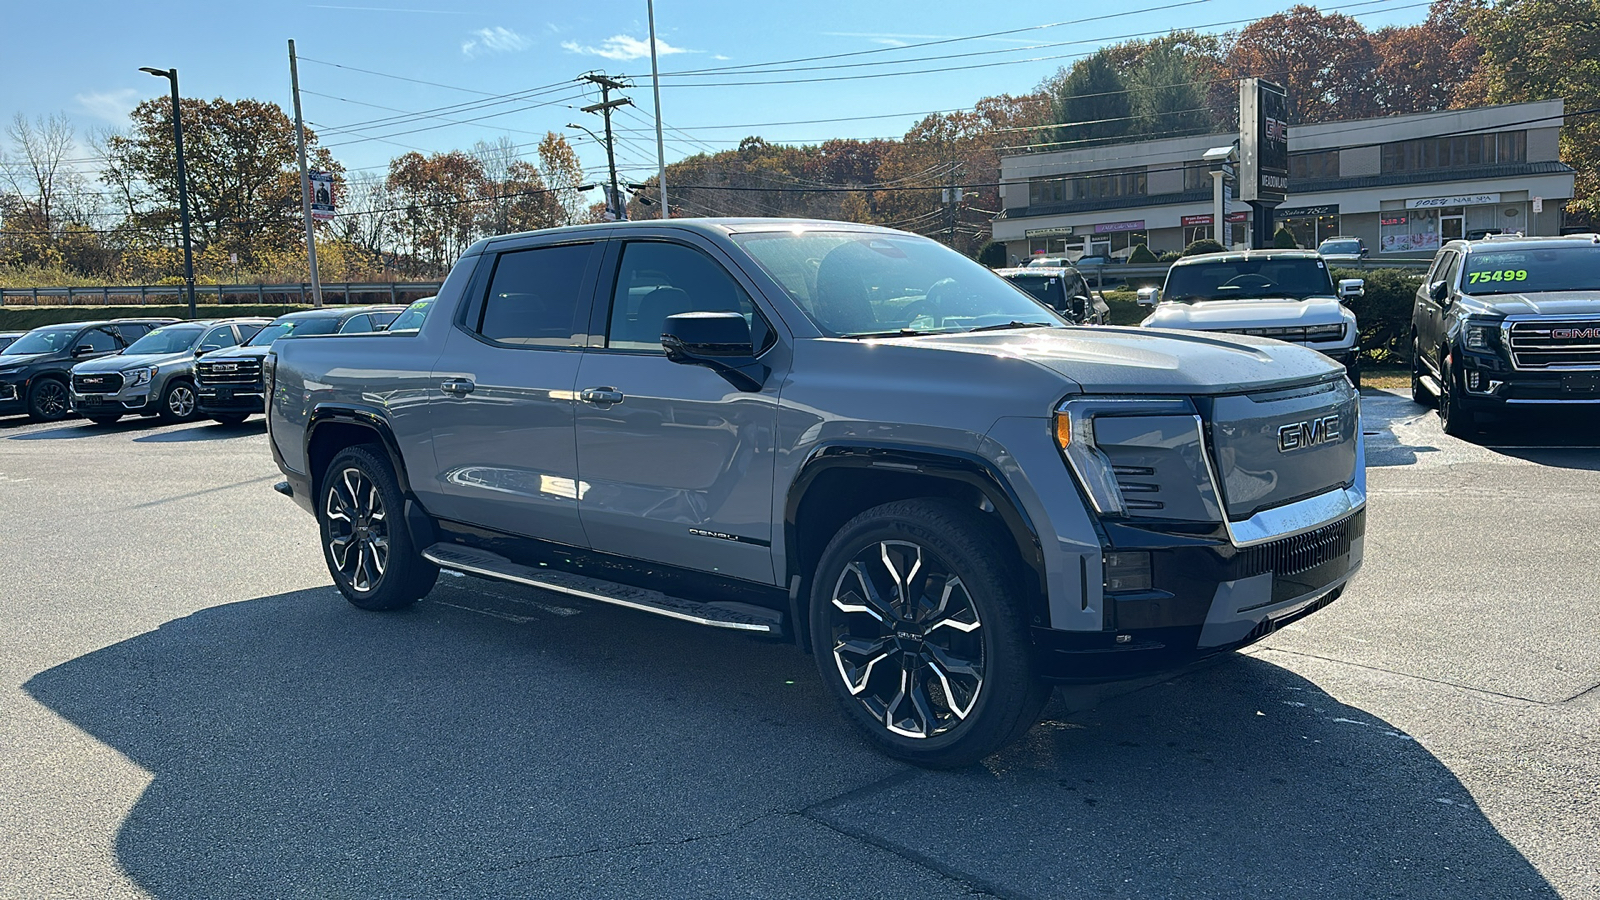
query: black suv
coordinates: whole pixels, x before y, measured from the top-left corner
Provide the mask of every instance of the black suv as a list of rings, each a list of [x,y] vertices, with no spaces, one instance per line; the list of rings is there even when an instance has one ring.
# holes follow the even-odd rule
[[[1600,233],[1555,237],[1490,236],[1480,240],[1452,241],[1440,250],[1416,295],[1412,323],[1413,361],[1412,398],[1420,404],[1437,404],[1445,432],[1457,436],[1473,431],[1479,412],[1524,408],[1551,410],[1572,405],[1600,406]]]
[[[338,307],[299,311],[281,316],[259,331],[243,345],[214,353],[195,362],[195,375],[199,414],[228,425],[241,423],[250,415],[264,412],[265,388],[262,372],[262,361],[275,340],[312,335],[350,334],[382,331],[404,311],[406,306]]]
[[[35,421],[57,421],[70,413],[70,370],[78,362],[118,353],[153,329],[179,320],[172,318],[128,318],[105,321],[83,322],[44,326],[30,331],[0,351],[0,416],[26,412]]]

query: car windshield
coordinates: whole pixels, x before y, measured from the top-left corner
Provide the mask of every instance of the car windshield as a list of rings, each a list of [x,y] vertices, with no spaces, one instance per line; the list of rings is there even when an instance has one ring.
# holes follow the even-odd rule
[[[268,346],[283,337],[330,334],[337,330],[340,319],[332,316],[315,317],[277,320],[256,333],[245,345],[251,347]]]
[[[190,350],[206,331],[204,327],[188,325],[159,328],[150,332],[136,341],[124,351],[125,355],[178,353]]]
[[[985,267],[933,241],[911,235],[797,230],[789,232],[738,235],[734,238],[828,336],[854,337],[957,332],[986,328],[1068,325],[1065,321]]]
[[[1185,265],[1173,265],[1161,297],[1165,300],[1186,302],[1269,297],[1301,300],[1314,296],[1333,297],[1334,289],[1324,260],[1312,257],[1245,259],[1231,258]]]
[[[416,301],[407,307],[389,326],[387,330],[393,332],[419,329],[436,298],[431,297]]]
[[[1060,306],[1064,299],[1064,290],[1063,279],[1057,274],[1030,274],[1016,273],[1002,276],[1010,283],[1027,292],[1030,296],[1055,308]]]
[[[42,328],[29,332],[4,349],[3,355],[17,355],[59,352],[64,349],[75,334],[80,330],[76,326],[65,328]]]
[[[1600,291],[1600,246],[1589,245],[1573,247],[1556,247],[1468,253],[1460,287],[1464,293],[1479,295],[1563,291]]]
[[[1318,249],[1320,253],[1327,254],[1354,255],[1359,254],[1361,247],[1359,241],[1352,240],[1344,241],[1325,241]]]

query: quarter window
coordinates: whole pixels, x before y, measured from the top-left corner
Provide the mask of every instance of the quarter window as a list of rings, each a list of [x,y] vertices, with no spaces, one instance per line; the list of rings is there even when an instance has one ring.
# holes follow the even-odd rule
[[[372,324],[370,316],[363,314],[350,317],[339,329],[340,334],[364,333],[372,331]]]
[[[512,345],[566,347],[573,346],[575,336],[580,330],[576,321],[581,289],[593,250],[594,244],[569,244],[503,253],[497,260],[487,295],[470,328],[489,340]]]
[[[739,312],[752,326],[753,343],[759,348],[766,346],[769,329],[742,288],[722,266],[698,251],[681,245],[662,242],[636,242],[625,244],[613,293],[608,328],[607,346],[616,349],[660,351],[665,319],[671,315],[688,312]]]

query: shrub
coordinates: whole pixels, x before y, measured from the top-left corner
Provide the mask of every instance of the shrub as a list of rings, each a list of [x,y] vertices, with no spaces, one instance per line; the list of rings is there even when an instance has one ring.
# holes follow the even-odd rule
[[[1286,225],[1280,225],[1274,235],[1273,246],[1278,249],[1298,249],[1298,243],[1292,232],[1288,229]]]
[[[1128,257],[1127,263],[1131,265],[1144,265],[1153,264],[1158,262],[1157,256],[1144,244],[1137,244]]]
[[[1219,242],[1208,238],[1193,241],[1182,251],[1181,256],[1185,257],[1209,253],[1224,252],[1226,248]]]
[[[988,268],[1001,268],[1006,266],[1008,262],[1005,243],[990,240],[981,247],[976,260]]]
[[[1365,282],[1365,295],[1350,302],[1350,309],[1355,313],[1361,334],[1361,345],[1367,358],[1380,363],[1392,363],[1410,360],[1409,334],[1416,291],[1421,282],[1421,273],[1398,269],[1370,269],[1366,270],[1336,269],[1330,272],[1335,281],[1347,278],[1363,278]]]
[[[1159,263],[1168,263],[1175,262],[1184,255],[1178,251],[1165,251],[1158,258]]]

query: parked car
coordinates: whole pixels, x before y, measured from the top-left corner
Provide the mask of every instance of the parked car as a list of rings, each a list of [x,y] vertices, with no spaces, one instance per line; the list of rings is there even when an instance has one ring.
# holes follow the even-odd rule
[[[419,329],[428,312],[436,301],[437,297],[426,297],[413,302],[404,309],[384,330],[390,332],[412,332]]]
[[[2,351],[13,342],[24,334],[24,332],[0,332],[0,351]]]
[[[265,318],[238,318],[181,322],[153,330],[118,354],[77,364],[71,371],[71,402],[74,410],[99,425],[114,423],[126,414],[157,415],[166,423],[188,422],[199,416],[193,370],[196,358],[242,344],[271,321]]]
[[[1343,304],[1364,295],[1363,279],[1345,279],[1335,288],[1326,262],[1316,251],[1271,249],[1194,255],[1174,261],[1162,289],[1145,288],[1138,291],[1138,303],[1154,308],[1141,327],[1223,332],[1267,337],[1316,349],[1345,366],[1351,384],[1359,389],[1361,381],[1359,330],[1355,314]]]
[[[1353,263],[1365,260],[1369,252],[1362,239],[1357,237],[1335,236],[1322,241],[1317,248],[1317,253],[1330,263]]]
[[[25,413],[35,421],[56,421],[70,414],[70,370],[76,363],[117,353],[155,328],[178,321],[172,318],[126,318],[117,320],[83,322],[44,326],[28,332],[0,352],[0,415]]]
[[[919,236],[864,225],[772,219],[633,221],[497,237],[475,243],[454,267],[417,334],[401,339],[327,337],[278,341],[267,356],[269,445],[286,480],[276,487],[315,516],[331,579],[354,606],[375,610],[405,608],[430,590],[441,569],[534,586],[692,623],[793,639],[814,651],[820,676],[845,713],[883,752],[926,766],[965,765],[1021,735],[1041,712],[1053,680],[1126,678],[1245,645],[1334,601],[1362,561],[1366,488],[1356,396],[1338,365],[1307,349],[1249,337],[1069,326],[1055,313],[957,252]],[[597,727],[627,727],[598,712]]]
[[[1070,257],[1060,256],[1036,256],[1030,258],[1022,267],[1057,268],[1070,266],[1074,263]]]
[[[998,275],[1064,316],[1075,324],[1107,324],[1110,309],[1108,304],[1094,293],[1077,269],[1069,265],[1061,267],[1030,266],[995,270]]]
[[[1456,436],[1472,432],[1479,414],[1515,408],[1558,414],[1569,410],[1589,417],[1600,402],[1600,234],[1583,234],[1559,237],[1492,236],[1481,240],[1451,241],[1440,250],[1416,295],[1412,320],[1412,398],[1420,403],[1436,404],[1445,431]]]
[[[382,331],[406,308],[395,305],[355,307],[332,307],[288,313],[270,322],[241,346],[213,354],[195,362],[198,414],[224,424],[240,424],[252,414],[262,413],[265,403],[261,361],[272,344],[281,339],[314,335],[368,333]]]

